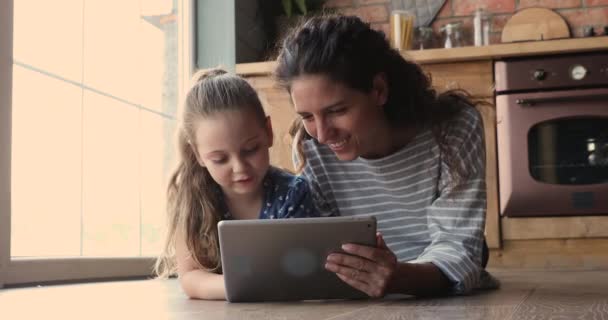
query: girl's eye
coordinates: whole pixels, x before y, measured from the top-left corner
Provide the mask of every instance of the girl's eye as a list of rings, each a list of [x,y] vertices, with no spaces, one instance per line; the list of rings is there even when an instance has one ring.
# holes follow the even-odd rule
[[[227,158],[220,158],[218,159],[211,159],[212,162],[216,164],[223,164],[227,162]]]
[[[244,150],[244,154],[248,155],[253,154],[258,151],[259,147],[259,145],[256,145],[256,146]]]

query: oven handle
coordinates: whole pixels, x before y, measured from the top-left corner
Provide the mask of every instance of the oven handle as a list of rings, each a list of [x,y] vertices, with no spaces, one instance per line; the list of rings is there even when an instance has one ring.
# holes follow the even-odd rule
[[[518,105],[527,106],[532,106],[537,105],[543,103],[554,103],[565,102],[588,101],[592,101],[604,99],[608,100],[608,94],[596,94],[594,95],[590,95],[572,96],[564,97],[542,98],[519,99],[515,100]]]

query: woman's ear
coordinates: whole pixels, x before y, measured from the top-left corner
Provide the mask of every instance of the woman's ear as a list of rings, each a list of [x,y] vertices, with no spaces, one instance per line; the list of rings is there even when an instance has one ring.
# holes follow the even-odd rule
[[[274,138],[274,134],[273,133],[271,120],[270,116],[266,116],[266,123],[265,125],[269,141],[269,147],[272,147]]]
[[[374,76],[373,83],[373,88],[374,98],[378,106],[384,106],[388,99],[389,88],[388,83],[388,79],[386,73],[380,72]]]

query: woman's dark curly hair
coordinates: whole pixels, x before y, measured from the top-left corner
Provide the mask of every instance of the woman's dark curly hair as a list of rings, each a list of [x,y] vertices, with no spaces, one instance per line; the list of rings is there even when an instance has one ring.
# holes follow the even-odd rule
[[[377,74],[385,74],[388,85],[388,98],[384,109],[389,125],[396,127],[410,127],[431,128],[442,152],[450,166],[455,169],[455,177],[460,178],[459,166],[451,164],[448,146],[445,140],[445,124],[463,108],[473,105],[468,94],[462,91],[449,91],[439,95],[431,85],[431,80],[416,63],[404,59],[398,51],[390,47],[384,33],[373,29],[366,23],[355,16],[325,15],[312,18],[302,24],[285,37],[280,48],[274,75],[280,86],[290,91],[292,81],[300,75],[319,74],[357,90],[368,93],[373,89],[373,80]],[[295,138],[294,145],[299,146],[301,139],[310,138],[303,129],[302,121],[296,120],[290,131]],[[298,155],[301,160],[299,170],[303,167],[305,159],[299,147]]]

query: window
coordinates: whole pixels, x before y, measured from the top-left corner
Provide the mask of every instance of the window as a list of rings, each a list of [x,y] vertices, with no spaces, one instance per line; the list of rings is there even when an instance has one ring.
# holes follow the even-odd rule
[[[10,197],[0,208],[0,284],[150,274],[151,265],[162,244],[162,230],[165,220],[165,188],[174,160],[173,136],[179,97],[191,72],[190,1],[176,0],[102,1],[67,0],[49,1],[20,0],[9,2],[9,8],[0,13],[0,35],[0,57],[12,56],[12,66],[0,59],[0,98],[0,115],[0,128],[10,128],[10,132],[0,131],[0,201]]]

